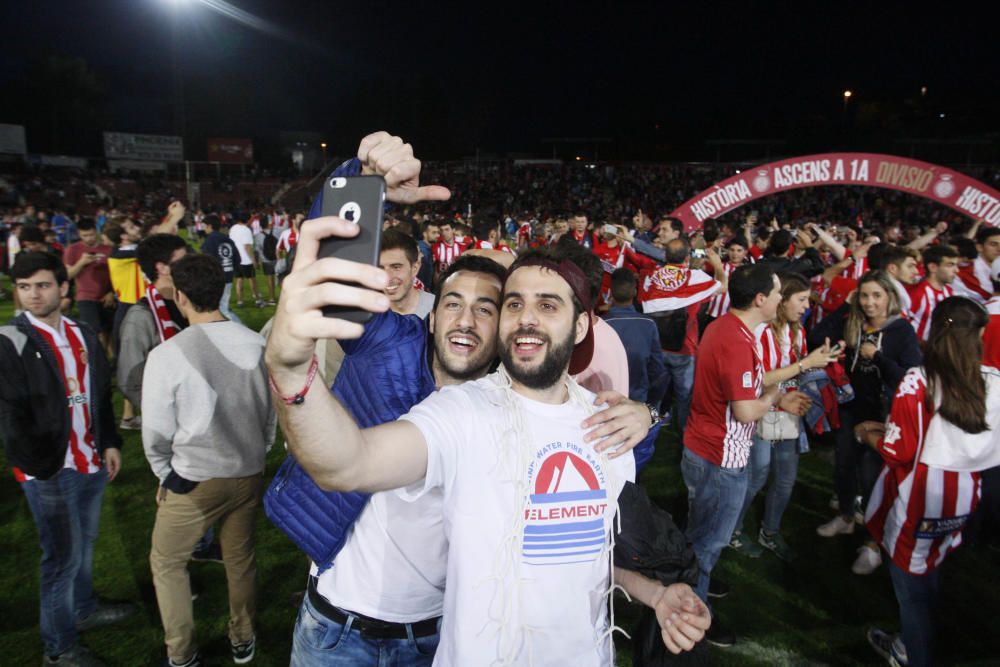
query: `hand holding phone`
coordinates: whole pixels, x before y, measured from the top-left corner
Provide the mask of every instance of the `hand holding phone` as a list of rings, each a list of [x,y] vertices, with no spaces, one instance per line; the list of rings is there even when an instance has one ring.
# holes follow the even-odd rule
[[[347,178],[335,177],[326,179],[322,193],[322,204],[321,211],[323,216],[335,216],[357,225],[361,232],[353,238],[329,237],[320,241],[317,258],[329,257],[377,266],[379,257],[386,191],[385,181],[381,176],[372,175]],[[358,323],[366,323],[373,314],[366,310],[340,305],[327,305],[322,308],[324,316],[342,319]],[[357,287],[357,283],[344,283]]]

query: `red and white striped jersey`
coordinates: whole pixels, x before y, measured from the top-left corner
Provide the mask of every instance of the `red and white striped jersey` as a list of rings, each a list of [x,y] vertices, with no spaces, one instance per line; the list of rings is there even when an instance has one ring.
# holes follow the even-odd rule
[[[295,230],[291,227],[283,231],[277,243],[276,252],[280,254],[284,252],[286,256],[297,245],[297,235]]]
[[[758,339],[761,346],[762,360],[765,373],[792,365],[808,355],[804,330],[801,326],[797,328],[794,344],[790,337],[790,324],[784,323],[781,330],[781,339],[779,340],[770,324],[765,324],[759,333]]]
[[[810,281],[811,295],[811,300],[812,304],[808,320],[810,328],[816,326],[823,319],[826,314],[822,305],[828,293],[829,287],[824,280],[822,274],[813,277]]]
[[[937,304],[946,298],[954,295],[953,287],[946,285],[940,291],[933,287],[926,279],[909,290],[911,302],[910,321],[914,328],[918,339],[924,341],[928,341],[932,313]]]
[[[610,293],[611,289],[611,274],[616,270],[623,267],[625,262],[626,257],[625,246],[619,243],[612,247],[607,242],[599,241],[594,247],[592,251],[600,260],[603,272],[602,279],[602,283],[598,303],[606,305],[611,303]]]
[[[885,434],[877,446],[885,462],[867,507],[866,524],[873,537],[883,546],[895,564],[908,573],[918,575],[927,574],[941,564],[947,554],[961,544],[963,527],[977,506],[980,496],[980,473],[946,471],[919,463],[927,429],[933,414],[926,401],[926,381],[921,367],[909,370],[899,385],[886,426]]]
[[[843,277],[858,280],[869,270],[868,256],[856,258],[854,263],[845,269],[841,274]],[[852,252],[848,251],[845,256],[853,256]]]
[[[71,426],[64,466],[85,474],[94,473],[101,469],[100,457],[93,440],[90,405],[90,377],[86,344],[77,324],[62,316],[59,331],[28,314],[28,319],[52,350],[63,378]],[[14,474],[17,481],[22,482],[34,479],[14,467]]]
[[[730,298],[727,288],[726,292],[721,292],[713,296],[709,301],[707,314],[714,318],[718,318],[728,312],[730,305]],[[723,266],[727,280],[737,267],[727,261]]]
[[[438,273],[445,271],[458,257],[466,249],[465,245],[456,241],[450,244],[442,241],[435,243],[432,247],[432,253],[434,260],[436,269]]]

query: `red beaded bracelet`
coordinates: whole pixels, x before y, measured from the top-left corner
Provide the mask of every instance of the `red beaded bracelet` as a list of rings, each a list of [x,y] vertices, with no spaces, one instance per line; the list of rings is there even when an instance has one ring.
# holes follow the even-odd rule
[[[311,364],[308,371],[304,388],[299,392],[290,397],[283,396],[276,385],[269,370],[268,373],[268,379],[271,391],[281,400],[287,405],[299,405],[303,403],[308,392],[312,384],[318,370],[318,357],[313,353]]]

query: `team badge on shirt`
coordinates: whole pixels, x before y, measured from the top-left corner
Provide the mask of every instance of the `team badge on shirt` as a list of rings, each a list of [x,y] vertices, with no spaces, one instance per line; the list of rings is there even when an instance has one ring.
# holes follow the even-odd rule
[[[607,480],[599,462],[593,454],[572,443],[555,442],[544,446],[537,453],[528,470],[529,485],[533,492],[525,512],[522,555],[524,563],[532,565],[552,565],[593,561],[599,556],[606,543],[605,517],[608,507]]]
[[[743,388],[753,388],[753,377],[752,372],[748,371],[742,374],[741,384]]]

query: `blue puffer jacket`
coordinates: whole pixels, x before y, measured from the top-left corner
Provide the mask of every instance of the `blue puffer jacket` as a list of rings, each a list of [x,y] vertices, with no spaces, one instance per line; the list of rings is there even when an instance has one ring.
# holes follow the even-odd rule
[[[390,311],[373,318],[365,327],[365,334],[357,341],[341,341],[345,357],[332,391],[363,429],[395,420],[434,391],[434,382],[427,359],[428,342],[425,323],[415,316],[402,316]],[[330,566],[344,544],[354,523],[366,505],[369,495],[361,493],[324,492],[300,466],[290,454],[274,478],[264,497],[265,511],[272,522],[281,529],[323,570]]]
[[[427,358],[428,346],[426,325],[416,316],[401,316],[390,311],[374,317],[366,326],[362,337],[353,341],[341,341],[346,355],[332,390],[362,429],[395,420],[434,391],[435,387]],[[319,488],[292,456],[288,455],[265,494],[265,511],[272,522],[286,533],[323,571],[330,566],[344,544],[354,523],[367,503],[368,494],[327,492]],[[361,167],[356,159],[343,164],[334,174],[340,176],[356,175]],[[317,217],[321,202],[318,197],[309,218]]]

